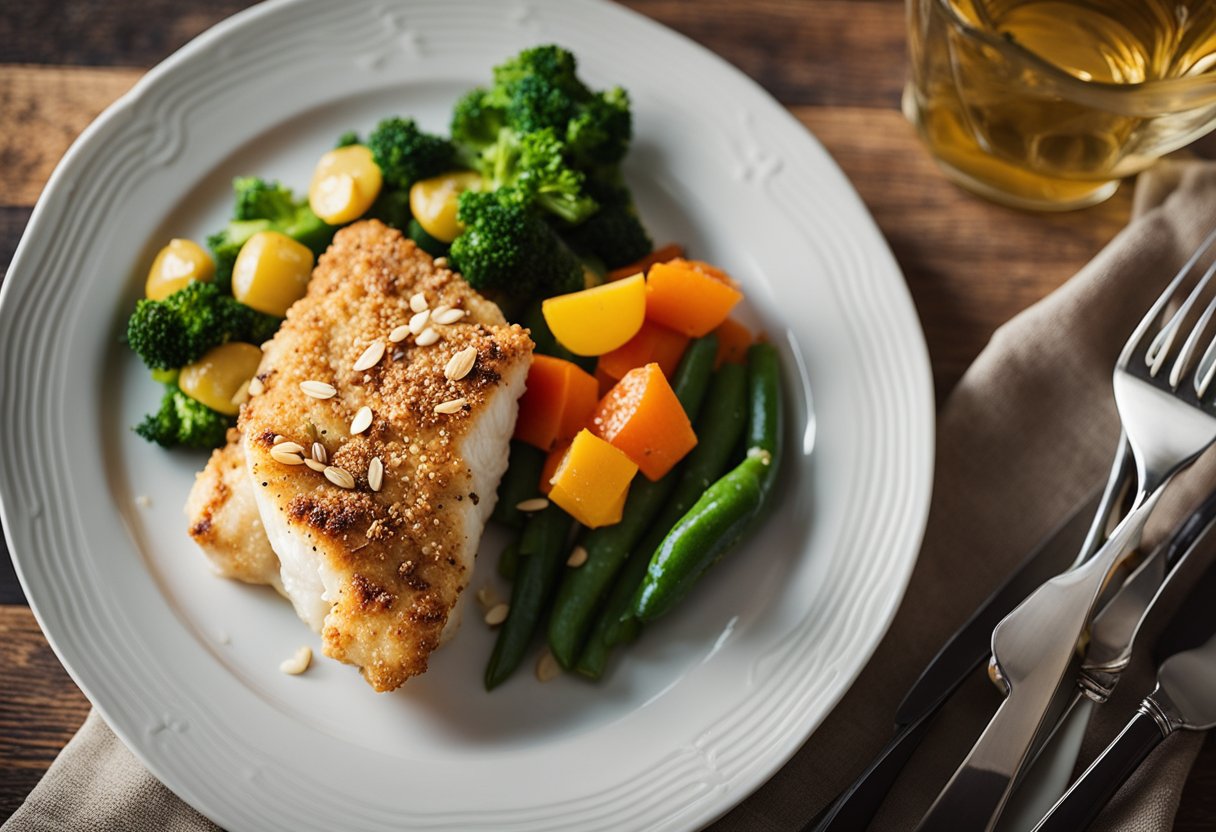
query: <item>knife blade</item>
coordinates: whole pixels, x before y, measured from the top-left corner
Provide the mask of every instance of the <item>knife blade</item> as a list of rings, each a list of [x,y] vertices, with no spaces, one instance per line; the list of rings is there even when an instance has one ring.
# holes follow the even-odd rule
[[[972,615],[950,638],[913,684],[896,712],[896,734],[850,787],[803,829],[816,832],[863,829],[869,823],[883,798],[926,732],[932,717],[964,680],[989,657],[991,629],[1036,587],[1069,566],[1085,540],[1103,496],[1103,489],[1097,489],[1072,511],[1065,520],[1026,556],[1016,571],[982,603]]]
[[[1156,745],[1177,730],[1208,730],[1216,726],[1216,621],[1210,592],[1212,581],[1207,580],[1203,590],[1198,585],[1189,598],[1201,600],[1202,605],[1187,603],[1176,619],[1186,615],[1187,637],[1201,627],[1206,631],[1208,639],[1203,645],[1171,655],[1159,666],[1157,687],[1143,702],[1120,734],[1082,775],[1035,828],[1035,832],[1079,832],[1087,828],[1118,789]]]

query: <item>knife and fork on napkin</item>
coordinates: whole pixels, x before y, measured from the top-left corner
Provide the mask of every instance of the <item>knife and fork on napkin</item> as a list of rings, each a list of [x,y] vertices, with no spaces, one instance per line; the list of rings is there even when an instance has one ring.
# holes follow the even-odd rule
[[[928,666],[896,711],[897,734],[856,781],[806,828],[821,831],[864,828],[925,731],[932,717],[969,673],[990,654],[989,674],[1005,697],[961,764],[916,826],[916,830],[997,830],[1010,797],[1064,718],[1085,698],[1105,703],[1131,659],[1142,623],[1172,584],[1189,582],[1212,557],[1211,547],[1192,557],[1216,519],[1216,492],[1203,503],[1164,545],[1140,553],[1143,529],[1170,483],[1216,442],[1216,405],[1209,389],[1216,378],[1216,291],[1216,233],[1209,233],[1144,315],[1119,355],[1114,372],[1114,394],[1123,430],[1106,486],[1098,498],[1089,500],[977,609]],[[1216,636],[1211,642],[1163,662],[1157,690],[1145,700],[1124,731],[1036,827],[1044,830],[1085,828],[1149,750],[1177,728],[1204,728],[1216,721],[1216,709],[1201,704],[1216,697]],[[1060,562],[1090,509],[1094,517],[1070,567],[1043,581]],[[1203,621],[1210,637],[1216,621]]]

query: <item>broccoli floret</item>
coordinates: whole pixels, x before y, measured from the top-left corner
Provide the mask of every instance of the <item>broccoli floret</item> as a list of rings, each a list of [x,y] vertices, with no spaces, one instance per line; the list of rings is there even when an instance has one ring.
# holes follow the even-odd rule
[[[335,144],[335,149],[343,148],[348,146],[357,145],[362,143],[356,131],[351,130],[342,133]]]
[[[414,182],[441,174],[457,166],[455,146],[446,139],[422,131],[412,119],[390,118],[380,122],[368,137],[367,145],[372,152],[374,160],[381,170],[385,183],[391,188],[407,192]]]
[[[483,153],[483,174],[490,189],[513,187],[528,199],[568,223],[581,223],[595,212],[597,205],[583,190],[584,175],[568,165],[564,157],[562,144],[550,128],[522,135],[504,127],[497,142]]]
[[[583,287],[583,271],[580,261],[530,205],[530,199],[516,189],[508,187],[491,192],[466,191],[459,196],[457,218],[467,229],[451,244],[450,256],[466,280],[476,288],[484,290],[501,290],[517,297],[527,297],[539,290],[552,294],[574,291]]]
[[[580,253],[599,257],[609,269],[626,265],[639,259],[653,250],[653,243],[637,215],[630,191],[616,172],[609,176],[601,172],[601,176],[586,179],[587,189],[601,207],[585,222],[562,231],[563,237],[570,246]]]
[[[483,88],[475,88],[466,93],[454,106],[450,130],[452,141],[456,144],[461,162],[468,167],[477,167],[479,152],[497,141],[499,132],[504,126],[504,107],[489,100],[489,92]]]
[[[146,416],[134,429],[142,438],[166,447],[182,446],[209,450],[225,443],[227,430],[232,424],[231,418],[215,411],[184,394],[176,384],[165,384],[165,393],[158,412]]]
[[[569,98],[579,100],[589,97],[591,91],[577,78],[577,61],[572,52],[551,44],[526,49],[493,69],[494,94],[505,96],[512,95],[520,84],[533,79],[542,79],[549,87],[564,91]],[[504,99],[497,99],[501,105]]]
[[[214,346],[233,340],[260,343],[273,335],[279,324],[279,319],[259,312],[240,303],[213,283],[193,282],[161,301],[141,299],[128,322],[127,337],[129,344],[151,370],[167,370],[179,368],[197,359]]]
[[[626,154],[632,138],[632,120],[629,97],[624,89],[617,87],[594,95],[567,124],[565,136],[566,151],[576,164],[587,167],[619,164]]]

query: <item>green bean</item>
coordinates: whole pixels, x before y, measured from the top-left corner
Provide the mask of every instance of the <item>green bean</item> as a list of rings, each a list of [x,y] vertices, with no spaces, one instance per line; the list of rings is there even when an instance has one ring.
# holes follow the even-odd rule
[[[517,570],[519,558],[519,540],[517,539],[509,543],[502,551],[498,561],[497,570],[502,577],[508,580],[514,580]]]
[[[530,517],[518,546],[518,564],[512,588],[508,615],[501,626],[496,643],[485,671],[484,683],[487,690],[491,690],[506,679],[519,666],[540,624],[567,553],[567,544],[573,520],[554,504]]]
[[[508,466],[498,487],[498,499],[491,518],[514,528],[520,528],[524,526],[527,515],[517,509],[517,505],[526,500],[540,496],[539,483],[546,456],[545,452],[523,442],[513,440],[510,444],[510,452]]]
[[[714,374],[705,405],[696,424],[698,444],[678,469],[677,483],[658,517],[622,566],[576,665],[579,672],[593,679],[602,675],[611,647],[636,640],[641,625],[632,615],[633,599],[645,576],[651,557],[672,528],[712,483],[725,471],[746,424],[746,370],[742,365],[726,364]]]
[[[637,476],[631,486],[620,523],[591,530],[581,541],[589,556],[583,565],[567,572],[561,583],[550,619],[548,632],[550,648],[561,667],[569,670],[574,666],[597,610],[616,573],[651,521],[666,501],[677,481],[671,473],[655,482]],[[690,344],[673,379],[673,389],[691,420],[695,418],[707,391],[717,348],[717,338],[711,334]]]
[[[652,557],[645,577],[634,598],[633,613],[642,622],[651,621],[667,612],[683,598],[703,572],[716,562],[743,534],[760,514],[771,493],[779,469],[782,422],[780,368],[776,350],[769,344],[756,344],[748,352],[748,404],[747,454],[743,462],[712,485],[666,536]]]

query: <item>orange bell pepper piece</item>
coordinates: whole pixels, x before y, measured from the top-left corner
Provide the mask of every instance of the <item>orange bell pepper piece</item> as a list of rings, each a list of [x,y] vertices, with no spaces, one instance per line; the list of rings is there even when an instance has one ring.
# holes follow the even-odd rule
[[[622,516],[625,498],[638,466],[618,449],[584,429],[578,433],[564,454],[552,478],[549,499],[585,526],[592,528],[619,522]]]
[[[728,318],[714,330],[718,340],[718,349],[715,360],[715,370],[725,363],[745,364],[747,352],[754,340],[752,333],[744,326],[732,318]]]
[[[571,362],[544,355],[535,355],[527,377],[526,390],[520,401],[514,437],[545,451],[550,451],[559,440],[572,438],[578,430],[587,425],[597,403],[599,388],[596,379]]]
[[[692,337],[701,337],[722,324],[743,295],[725,273],[706,263],[678,259],[669,262],[656,264],[651,268],[647,278],[646,318]]]
[[[600,357],[597,368],[616,380],[620,379],[630,370],[655,362],[669,379],[676,370],[690,340],[687,336],[650,321],[645,321],[638,333],[624,345]]]
[[[659,366],[652,363],[628,372],[600,402],[591,421],[591,431],[623,452],[636,463],[644,475],[652,481],[660,479],[697,444],[697,439],[687,415]]]

